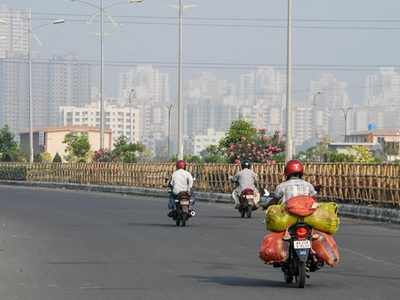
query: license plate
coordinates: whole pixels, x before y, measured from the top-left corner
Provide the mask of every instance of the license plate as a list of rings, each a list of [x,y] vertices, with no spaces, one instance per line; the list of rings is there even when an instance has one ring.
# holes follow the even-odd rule
[[[250,200],[254,199],[254,196],[252,195],[248,195],[247,194],[246,199],[252,199]]]
[[[189,205],[189,201],[182,201],[181,200],[180,205]]]
[[[302,240],[300,241],[294,241],[294,249],[310,249],[311,247],[311,242],[308,240]]]

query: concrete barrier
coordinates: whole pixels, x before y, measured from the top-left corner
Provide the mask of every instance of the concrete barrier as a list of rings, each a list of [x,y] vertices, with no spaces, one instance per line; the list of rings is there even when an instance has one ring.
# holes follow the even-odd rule
[[[63,189],[79,191],[114,193],[129,195],[144,196],[149,196],[161,198],[167,197],[167,190],[133,187],[119,186],[97,185],[68,184],[54,183],[28,182],[22,181],[0,181],[0,184],[7,185],[32,187],[56,189]],[[375,221],[394,223],[400,224],[400,210],[387,208],[380,208],[360,205],[340,204],[339,212],[341,216],[364,219]],[[230,194],[211,193],[201,192],[195,192],[196,201],[204,202],[217,203],[234,204]]]

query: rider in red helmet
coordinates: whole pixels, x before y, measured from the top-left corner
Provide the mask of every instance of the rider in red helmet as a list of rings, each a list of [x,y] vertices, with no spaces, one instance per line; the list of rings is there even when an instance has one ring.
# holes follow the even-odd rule
[[[176,170],[173,174],[169,184],[172,190],[171,191],[168,208],[171,210],[167,216],[172,217],[175,210],[176,209],[175,204],[175,200],[178,194],[182,192],[189,192],[190,194],[193,184],[194,180],[190,172],[186,171],[186,162],[183,160],[178,160],[176,163]],[[195,204],[193,200],[192,205]]]
[[[291,160],[286,164],[284,172],[286,179],[286,181],[280,184],[273,195],[262,200],[261,206],[265,208],[280,201],[281,203],[285,203],[288,200],[293,197],[302,195],[309,196],[315,196],[317,193],[313,185],[307,181],[303,180],[304,171],[304,167],[302,163],[298,160]]]

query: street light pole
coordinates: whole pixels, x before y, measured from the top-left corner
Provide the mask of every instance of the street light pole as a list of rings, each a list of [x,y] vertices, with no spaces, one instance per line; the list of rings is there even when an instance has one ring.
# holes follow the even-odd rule
[[[170,157],[170,148],[171,132],[171,113],[174,106],[175,105],[171,104],[167,107],[168,109],[168,145],[167,149],[168,155],[168,160]]]
[[[50,25],[56,25],[65,23],[65,19],[57,19],[50,23],[43,24],[34,28],[32,26],[32,12],[33,11],[29,10],[28,14],[28,72],[29,83],[28,90],[28,112],[29,134],[29,162],[32,163],[34,162],[34,158],[33,135],[33,76],[32,72],[33,66],[32,58],[33,36],[33,31]]]
[[[104,123],[105,119],[104,112],[104,85],[103,87],[104,81],[104,0],[100,0],[99,12],[100,16],[100,61],[101,59],[100,66],[100,85],[99,89],[100,105],[100,149],[104,149],[104,131],[105,127]]]
[[[313,99],[312,103],[313,109],[313,128],[315,141],[318,143],[318,128],[316,122],[317,124],[317,97],[323,93],[320,92],[316,92],[318,93],[313,94]]]
[[[286,124],[286,161],[292,160],[293,155],[292,132],[292,98],[291,100],[292,94],[292,0],[288,0],[288,7],[287,30],[287,75],[286,108],[286,119],[287,117]]]
[[[345,124],[345,129],[344,142],[346,142],[347,138],[347,124],[348,116],[349,112],[354,108],[351,107],[347,107],[349,108],[341,108],[342,113],[343,112]]]
[[[28,49],[29,81],[29,93],[28,97],[29,97],[28,107],[29,113],[28,112],[29,132],[29,162],[32,163],[34,162],[33,136],[33,94],[32,71],[32,37],[33,33],[32,22],[32,13],[30,9],[28,13],[29,14],[28,18],[29,34]]]
[[[177,137],[178,155],[178,159],[183,159],[183,120],[183,82],[182,84],[183,72],[182,60],[183,52],[183,7],[182,0],[179,0],[179,33],[178,68],[178,132]]]
[[[134,143],[133,126],[133,118],[132,113],[133,99],[136,98],[136,93],[135,89],[132,89],[129,94],[129,104],[130,122],[130,134],[131,132],[130,139],[130,143]]]

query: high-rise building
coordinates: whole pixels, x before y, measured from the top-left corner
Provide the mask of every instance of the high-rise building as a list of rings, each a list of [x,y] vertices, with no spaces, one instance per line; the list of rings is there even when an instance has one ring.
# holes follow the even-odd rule
[[[131,91],[134,90],[137,101],[144,100],[154,102],[168,103],[170,99],[169,84],[169,76],[165,73],[161,73],[159,69],[157,69],[150,65],[140,65],[135,68],[120,74],[119,89],[119,98],[128,100]]]
[[[347,83],[343,81],[339,81],[334,74],[324,73],[318,81],[311,81],[310,86],[310,103],[312,99],[316,101],[315,106],[329,109],[331,111],[337,110],[350,105],[350,100],[348,95],[346,91]],[[315,95],[318,95],[315,99]]]
[[[112,129],[112,138],[115,140],[122,136],[125,136],[134,143],[140,141],[140,115],[139,110],[131,107],[111,105],[107,104],[105,107],[105,129]],[[60,107],[59,113],[62,126],[86,126],[99,128],[100,124],[100,107],[99,103],[92,103],[83,107],[73,106],[66,106]]]
[[[366,89],[365,93],[367,105],[377,106],[400,105],[400,73],[396,72],[395,68],[381,68],[379,73],[367,76],[366,81]]]
[[[11,9],[4,5],[0,5],[0,20],[2,21],[0,24],[0,58],[21,57],[26,57],[28,53],[29,45],[29,31],[31,24],[31,15],[28,10],[20,9]]]
[[[271,103],[278,103],[285,92],[286,79],[283,73],[275,70],[271,67],[260,67],[253,72],[246,74],[241,75],[240,80],[240,89],[239,94],[240,102],[245,105],[253,105],[262,100],[266,100]]]
[[[59,106],[81,106],[90,103],[91,77],[92,70],[90,65],[78,62],[77,60],[62,58],[53,58],[55,59],[41,61],[35,60],[32,66],[32,91],[33,113],[33,126],[40,129],[41,128],[60,125],[59,118]],[[0,125],[9,125],[12,131],[17,132],[28,130],[29,73],[28,64],[25,59],[11,58],[5,59],[0,59],[0,93],[1,97],[0,108]]]

